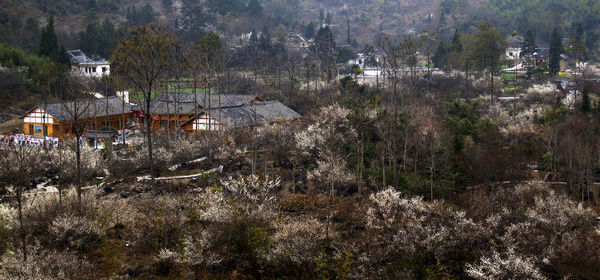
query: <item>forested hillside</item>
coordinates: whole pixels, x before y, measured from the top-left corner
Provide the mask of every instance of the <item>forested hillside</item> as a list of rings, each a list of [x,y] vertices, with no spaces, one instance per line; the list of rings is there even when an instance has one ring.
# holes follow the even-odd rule
[[[568,1],[564,0],[543,1],[505,0],[445,0],[441,1],[387,0],[383,1],[299,0],[229,0],[225,1],[209,0],[86,0],[67,1],[63,0],[8,0],[0,2],[0,41],[28,49],[34,45],[39,27],[44,24],[49,16],[55,16],[58,37],[67,48],[86,48],[79,33],[90,29],[90,24],[97,24],[101,32],[110,32],[111,28],[125,27],[155,21],[160,21],[188,35],[183,37],[193,40],[199,29],[212,29],[224,34],[235,34],[248,33],[255,29],[262,30],[265,26],[272,32],[280,25],[289,30],[300,31],[315,27],[322,23],[330,24],[338,41],[347,43],[347,30],[349,25],[351,34],[359,45],[372,44],[379,33],[402,35],[426,30],[437,33],[448,39],[455,28],[475,29],[481,20],[490,21],[508,33],[515,31],[525,34],[530,29],[543,41],[548,41],[553,28],[557,25],[563,33],[567,34],[574,30],[575,23],[583,24],[589,48],[597,43],[600,30],[600,2],[591,0]],[[102,49],[98,54],[107,55]]]

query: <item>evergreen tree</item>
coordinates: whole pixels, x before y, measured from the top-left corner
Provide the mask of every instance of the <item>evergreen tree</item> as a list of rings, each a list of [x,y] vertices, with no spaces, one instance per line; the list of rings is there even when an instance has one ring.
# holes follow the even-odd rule
[[[456,29],[454,34],[453,37],[450,47],[448,51],[450,52],[454,52],[458,53],[462,52],[463,47],[462,44],[461,39],[461,35],[458,29]]]
[[[322,26],[325,19],[325,13],[323,9],[320,9],[319,12],[319,22],[320,24],[318,25]]]
[[[347,21],[347,44],[350,45],[352,44],[351,34],[350,25],[350,20],[348,16]]]
[[[251,33],[249,42],[250,46],[257,46],[259,43],[259,41],[257,33],[255,29],[253,29]]]
[[[584,32],[583,27],[581,23],[577,23],[575,26],[575,32],[569,40],[568,47],[568,52],[571,57],[579,61],[585,61],[587,57],[587,49],[584,37]]]
[[[100,26],[99,30],[100,38],[100,45],[98,49],[98,55],[105,58],[109,57],[112,52],[112,50],[116,47],[116,43],[121,39],[117,37],[116,30],[114,24],[107,19],[105,19]]]
[[[443,8],[440,14],[440,18],[437,29],[439,33],[444,27],[445,29],[446,23],[446,16],[444,11]]]
[[[505,49],[506,44],[504,35],[496,28],[491,25],[490,23],[484,22],[478,28],[476,36],[476,41],[473,54],[481,70],[487,70],[490,74],[490,91],[492,104],[494,101],[494,96],[495,92],[494,87],[494,78],[500,64],[500,59]]]
[[[101,37],[98,30],[98,24],[95,22],[89,22],[84,31],[80,32],[79,37],[79,47],[82,51],[88,55],[99,55],[99,41]]]
[[[41,33],[41,36],[38,55],[43,56],[52,58],[52,59],[56,57],[58,50],[58,42],[57,37],[55,32],[54,23],[53,17],[50,17],[48,23]]]
[[[549,53],[549,66],[551,74],[557,74],[560,70],[560,64],[561,56],[563,49],[560,34],[557,28],[554,28],[552,33],[550,46]]]
[[[325,19],[325,24],[330,25],[332,21],[332,14],[329,12],[328,11]]]
[[[304,26],[303,30],[303,34],[306,39],[310,40],[310,39],[314,38],[315,34],[316,27],[314,22],[310,21],[312,22],[310,22]]]
[[[142,8],[138,10],[134,7],[128,7],[126,14],[127,21],[127,25],[132,26],[136,26],[145,25],[154,21],[156,14],[150,4],[145,4]]]
[[[262,15],[263,9],[263,8],[258,1],[259,0],[251,0],[249,1],[247,9],[251,15],[256,16]]]
[[[262,50],[266,51],[270,51],[271,49],[271,36],[269,31],[266,25],[263,28],[262,34],[261,35],[259,39],[260,47]]]
[[[440,69],[446,66],[447,60],[447,56],[448,54],[445,46],[443,42],[441,41],[440,41],[436,51],[432,58],[432,61],[435,67],[440,68]]]
[[[64,46],[62,44],[57,54],[56,61],[57,64],[63,66],[63,67],[67,67],[71,65],[70,57],[67,52]]]
[[[537,47],[533,33],[530,29],[526,34],[525,39],[525,43],[522,49],[522,53],[525,55],[528,54],[532,54],[536,52],[537,51]]]
[[[589,90],[586,86],[583,90],[582,96],[582,100],[581,107],[582,112],[589,113],[592,111],[591,99],[590,98]]]
[[[203,28],[207,22],[208,22],[213,18],[204,11],[203,5],[197,1],[193,0],[188,0],[183,2],[183,5],[181,9],[182,16],[181,21],[181,29],[183,37],[186,41],[195,41],[201,36],[204,31]]]
[[[330,28],[326,25],[325,27],[320,28],[315,38],[314,43],[310,48],[311,52],[317,57],[321,65],[321,70],[326,70],[329,78],[332,78],[333,73],[331,71],[335,66],[335,61],[336,57],[335,53],[336,45],[333,35]]]

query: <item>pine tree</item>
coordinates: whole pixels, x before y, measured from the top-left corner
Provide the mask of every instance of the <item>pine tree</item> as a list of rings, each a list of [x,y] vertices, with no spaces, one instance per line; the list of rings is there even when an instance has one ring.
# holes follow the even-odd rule
[[[533,33],[530,29],[526,34],[525,39],[525,43],[522,49],[522,53],[525,54],[532,54],[536,52],[537,51],[537,47]]]
[[[350,45],[352,44],[351,34],[350,25],[350,20],[348,16],[347,21],[347,44]]]
[[[330,25],[332,21],[332,14],[329,12],[328,11],[325,19],[325,24]]]
[[[449,50],[449,52],[454,52],[458,53],[462,52],[462,48],[463,48],[460,36],[460,31],[457,29],[456,28]]]
[[[582,97],[581,109],[583,113],[588,113],[592,111],[591,98],[590,100],[589,90],[586,86],[583,90]]]
[[[549,53],[549,64],[550,72],[555,75],[560,71],[560,64],[561,56],[563,49],[560,34],[557,28],[554,29],[552,33],[550,46]]]
[[[487,70],[490,74],[490,91],[492,104],[494,101],[494,96],[495,92],[494,85],[494,78],[500,64],[500,58],[505,49],[506,43],[504,36],[498,29],[494,27],[488,22],[485,22],[480,24],[476,34],[476,39],[474,51],[474,58],[481,70]]]
[[[567,51],[571,57],[579,61],[585,61],[587,57],[587,50],[585,42],[584,35],[583,27],[581,23],[577,23],[575,26],[575,31],[573,35],[569,40],[568,47]]]
[[[67,52],[64,46],[62,44],[56,56],[56,63],[65,67],[67,67],[71,65],[70,57]]]
[[[251,33],[249,42],[250,46],[254,46],[258,45],[259,41],[257,33],[255,29],[253,29]]]
[[[54,26],[54,21],[53,17],[50,17],[48,23],[44,29],[42,30],[38,54],[41,56],[45,56],[53,59],[56,57],[58,50],[58,42]]]
[[[436,51],[432,58],[432,61],[436,68],[441,68],[445,67],[447,60],[447,51],[445,46],[443,42],[441,40]]]
[[[310,49],[312,53],[316,55],[322,66],[322,70],[326,70],[329,78],[331,78],[333,73],[331,72],[335,65],[335,54],[336,44],[332,33],[330,28],[326,25],[325,27],[320,28],[316,36],[313,44]]]

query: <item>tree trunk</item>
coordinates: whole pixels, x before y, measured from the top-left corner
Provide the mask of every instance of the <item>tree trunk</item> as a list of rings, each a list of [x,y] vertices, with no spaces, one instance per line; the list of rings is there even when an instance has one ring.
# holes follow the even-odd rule
[[[491,104],[494,104],[494,65],[492,65],[491,74],[491,93],[490,91],[491,97]]]
[[[76,187],[78,199],[79,206],[81,209],[81,198],[82,194],[81,177],[81,141],[80,137],[81,135],[80,129],[79,127],[76,136]]]
[[[382,152],[382,157],[381,155],[382,163],[382,188],[385,188],[386,186],[386,170],[385,157],[385,153]]]
[[[359,195],[362,195],[364,186],[363,178],[364,166],[364,140],[361,140],[360,147],[360,152],[359,179],[359,190],[358,188]]]
[[[431,175],[430,182],[430,189],[431,201],[433,201],[433,193],[434,181],[434,177],[435,153],[435,147],[432,147],[431,154],[431,165],[430,169]]]
[[[155,179],[156,175],[155,174],[153,158],[152,139],[152,118],[150,109],[151,107],[151,97],[152,89],[151,91],[152,86],[150,86],[150,89],[147,94],[146,103],[146,116],[145,114],[146,122],[146,132],[148,148],[148,155],[151,180],[151,185],[154,189],[155,183]]]
[[[292,190],[294,194],[296,193],[296,189],[295,174],[295,169],[296,165],[294,160],[292,160]]]
[[[22,207],[22,191],[21,189],[17,190],[17,191],[18,213],[19,217],[20,233],[23,258],[23,262],[26,263],[27,261],[27,255],[26,238],[26,234],[23,220]]]

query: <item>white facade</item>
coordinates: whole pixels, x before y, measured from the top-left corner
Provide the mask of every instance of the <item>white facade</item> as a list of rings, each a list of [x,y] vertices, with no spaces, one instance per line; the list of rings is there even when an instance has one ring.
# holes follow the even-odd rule
[[[22,122],[29,123],[40,123],[53,124],[53,117],[48,114],[40,108],[37,108],[24,117],[24,121]]]
[[[78,72],[86,77],[99,78],[110,75],[110,65],[108,62],[104,63],[99,62],[99,63],[82,64],[76,65],[75,66]]]
[[[222,125],[218,123],[217,122],[214,118],[209,117],[205,114],[202,114],[196,118],[193,122],[193,130],[201,131],[212,130],[222,130]]]
[[[522,49],[520,48],[516,48],[510,47],[506,49],[505,55],[507,59],[514,60],[520,58],[521,56]]]
[[[86,77],[99,78],[110,75],[110,65],[108,61],[104,59],[96,58],[91,58],[86,55],[83,51],[79,50],[72,50],[67,52],[70,56],[71,61],[73,66],[73,70],[77,72]]]

